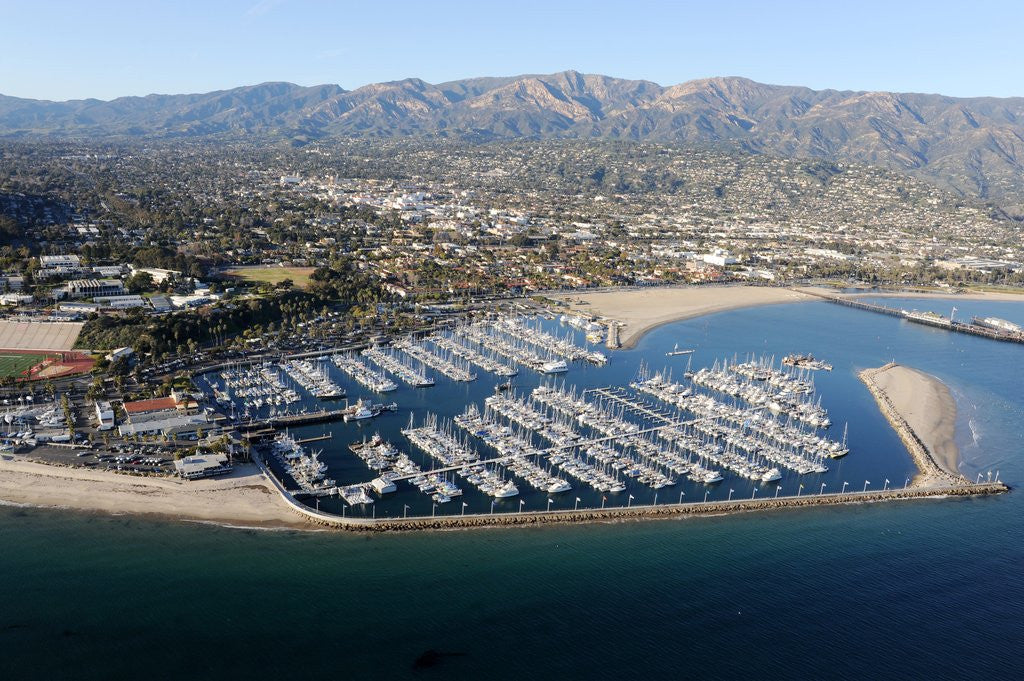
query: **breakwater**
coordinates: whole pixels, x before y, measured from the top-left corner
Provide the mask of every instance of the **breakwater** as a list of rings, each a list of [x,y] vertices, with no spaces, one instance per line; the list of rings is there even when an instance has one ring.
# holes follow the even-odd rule
[[[404,518],[352,518],[321,512],[302,504],[277,479],[258,456],[253,456],[255,461],[289,507],[312,524],[355,532],[389,532],[513,526],[533,526],[557,523],[603,522],[680,517],[713,516],[732,513],[773,511],[791,508],[801,508],[932,498],[1000,494],[1010,490],[1002,482],[986,482],[975,484],[965,480],[948,484],[915,485],[900,489],[773,497],[704,502],[590,509],[431,516],[420,516]]]
[[[292,509],[316,525],[357,532],[391,532],[496,527],[535,526],[553,524],[621,521],[681,517],[714,516],[733,513],[774,511],[786,509],[911,500],[917,499],[999,494],[1010,490],[1005,484],[997,482],[968,483],[861,492],[852,492],[723,501],[574,510],[498,513],[399,518],[350,518],[315,511],[295,500],[271,475],[277,488]]]

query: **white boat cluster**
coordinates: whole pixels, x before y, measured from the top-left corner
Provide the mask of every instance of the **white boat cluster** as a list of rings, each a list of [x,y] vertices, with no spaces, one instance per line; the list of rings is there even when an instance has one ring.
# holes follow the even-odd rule
[[[597,443],[591,445],[585,450],[574,449],[572,445],[579,443],[583,440],[582,434],[573,428],[573,418],[557,410],[554,419],[543,411],[545,402],[527,397],[518,398],[513,395],[494,395],[487,398],[483,418],[485,422],[493,420],[495,415],[535,432],[540,437],[565,450],[548,453],[548,462],[570,477],[595,488],[599,492],[622,492],[627,489],[623,477],[636,477],[638,481],[658,488],[676,481],[655,470],[642,468],[634,475],[628,475],[624,470],[628,461],[630,472],[640,464],[624,453],[624,464],[616,466],[616,461],[604,456],[607,448]]]
[[[509,378],[518,375],[517,369],[496,359],[493,353],[485,354],[460,342],[460,336],[455,334],[445,335],[439,334],[433,336],[429,339],[435,346],[484,370],[499,376]]]
[[[494,328],[533,345],[552,355],[561,357],[568,361],[585,360],[601,366],[607,362],[607,356],[599,351],[592,351],[575,344],[571,333],[567,333],[562,339],[543,330],[538,320],[532,325],[525,319],[521,317],[506,316],[499,319],[493,323]]]
[[[436,417],[429,414],[423,425],[415,428],[411,421],[408,428],[401,430],[410,442],[441,463],[443,467],[461,466],[458,473],[484,493],[496,498],[505,498],[518,495],[519,491],[513,481],[505,479],[494,470],[478,463],[479,455],[467,445],[452,435],[448,427],[439,428]]]
[[[773,362],[762,359],[738,364],[725,362],[720,369],[717,361],[712,368],[704,368],[694,373],[691,379],[694,384],[741,399],[754,406],[764,406],[774,413],[791,416],[817,428],[826,428],[832,425],[827,413],[820,403],[820,398],[816,403],[811,397],[814,391],[813,381],[801,376],[796,376],[785,370],[773,369]]]
[[[382,440],[378,433],[371,440],[351,444],[350,448],[372,470],[380,472],[380,476],[369,484],[370,488],[382,495],[396,490],[395,480],[405,478],[421,492],[432,497],[433,501],[440,503],[446,503],[454,497],[463,494],[462,490],[443,474],[424,474],[420,466],[414,462],[405,454],[400,452],[389,442]]]
[[[308,453],[289,433],[281,433],[272,444],[271,451],[285,470],[295,481],[304,492],[315,493],[322,491],[332,491],[335,487],[335,481],[327,477],[327,465],[320,461],[316,452]]]
[[[709,460],[698,452],[683,453],[664,448],[651,439],[652,435],[643,431],[639,425],[624,418],[625,406],[612,399],[611,394],[591,391],[598,398],[598,402],[589,402],[576,396],[573,391],[558,390],[550,386],[539,386],[532,394],[534,399],[590,428],[600,435],[616,439],[592,445],[587,450],[588,455],[626,476],[657,489],[677,483],[670,474],[685,475],[696,483],[713,484],[723,479],[719,472],[709,468]]]
[[[301,359],[282,361],[280,366],[293,380],[318,399],[338,399],[345,396],[345,390],[330,378],[326,368],[318,361]]]
[[[381,393],[397,390],[397,384],[380,371],[375,371],[351,354],[337,354],[332,357],[333,363],[343,372],[361,385],[373,391]]]
[[[579,315],[561,315],[560,322],[582,331],[585,333],[587,341],[596,344],[602,343],[605,339],[605,327],[595,321]]]
[[[294,390],[286,386],[281,379],[278,369],[273,364],[266,363],[259,365],[234,366],[223,370],[218,374],[224,383],[224,390],[219,392],[211,382],[219,401],[230,402],[232,390],[237,398],[241,398],[247,407],[259,408],[269,405],[283,406],[301,401],[301,396]]]
[[[435,370],[452,380],[462,382],[473,382],[478,376],[470,371],[468,361],[461,359],[442,355],[443,351],[431,351],[425,344],[417,342],[410,338],[406,338],[395,342],[394,347]]]
[[[838,458],[848,453],[847,444],[834,441],[794,425],[794,419],[782,423],[759,410],[727,405],[708,395],[696,394],[691,390],[666,378],[664,374],[654,374],[630,384],[638,391],[685,410],[697,418],[666,432],[675,435],[680,447],[696,447],[713,460],[745,477],[765,478],[761,469],[775,464],[803,475],[827,472],[824,458]]]
[[[364,349],[361,355],[385,371],[390,372],[407,384],[413,387],[429,387],[435,385],[434,379],[428,376],[421,370],[417,370],[402,361],[393,354],[378,347]]]
[[[549,493],[559,493],[571,490],[572,486],[565,480],[551,474],[535,462],[540,460],[541,454],[540,450],[530,442],[528,438],[506,426],[501,426],[493,421],[485,421],[475,404],[470,404],[464,413],[454,419],[454,423],[491,446],[503,457],[500,463],[535,489]]]

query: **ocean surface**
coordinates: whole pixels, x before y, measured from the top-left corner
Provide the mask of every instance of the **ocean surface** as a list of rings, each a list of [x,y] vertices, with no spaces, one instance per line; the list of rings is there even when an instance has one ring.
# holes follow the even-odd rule
[[[1000,678],[1024,674],[1024,497],[1016,491],[993,498],[924,500],[707,518],[377,536],[245,529],[17,507],[0,507],[0,679],[267,678],[316,674],[337,678],[621,679],[626,678]],[[805,480],[805,494],[818,487],[901,485],[914,467],[855,372],[893,360],[933,374],[948,384],[958,403],[957,435],[965,476],[996,475],[1016,488],[1024,481],[1024,347],[949,332],[817,301],[734,311],[666,325],[647,334],[633,351],[613,352],[608,367],[572,366],[564,381],[579,387],[629,383],[642,361],[655,370],[671,365],[681,378],[687,357],[665,358],[674,345],[694,349],[694,369],[726,358],[812,352],[836,367],[815,375],[816,387],[834,422],[829,434],[839,437],[848,422],[851,453],[819,478]],[[389,393],[402,408],[371,423],[336,425],[322,455],[340,483],[367,480],[367,470],[344,447],[377,431],[408,450],[398,431],[413,412],[455,416],[469,400],[481,403],[498,379],[483,373],[475,384],[456,385],[439,376],[436,388]],[[992,315],[1024,323],[1024,304],[961,301],[957,316]],[[375,504],[377,515],[432,512],[429,498],[412,492],[402,501]],[[757,493],[750,482],[731,478],[710,490],[711,498]],[[682,484],[661,490],[662,502],[702,498],[705,487]],[[890,304],[949,313],[947,301],[887,300]],[[578,488],[556,500],[555,504],[600,503]],[[529,509],[543,509],[548,497],[520,486]],[[525,369],[514,381],[522,392],[541,381]],[[486,512],[490,499],[466,492],[471,511]],[[796,477],[782,479],[782,494],[795,493]],[[299,431],[304,438],[325,432],[322,425]],[[460,513],[457,501],[433,512]],[[351,396],[367,394],[346,381]]]

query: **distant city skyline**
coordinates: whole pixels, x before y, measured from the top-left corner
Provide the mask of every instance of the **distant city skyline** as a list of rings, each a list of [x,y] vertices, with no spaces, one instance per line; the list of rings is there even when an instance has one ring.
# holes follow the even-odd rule
[[[624,5],[602,2],[523,2],[515,5],[477,6],[459,2],[322,3],[309,0],[231,0],[208,4],[160,1],[144,3],[43,1],[34,3],[0,0],[8,30],[0,60],[0,95],[53,100],[203,92],[269,81],[286,81],[306,85],[334,83],[351,90],[370,83],[416,77],[434,83],[465,78],[574,70],[671,84],[712,76],[741,76],[768,83],[839,89],[938,93],[954,96],[1024,96],[1024,72],[1016,43],[1024,17],[1022,4],[999,0],[968,5],[938,2],[861,2],[854,10],[805,1],[778,3],[737,2],[725,9],[707,4],[665,3],[637,0]]]

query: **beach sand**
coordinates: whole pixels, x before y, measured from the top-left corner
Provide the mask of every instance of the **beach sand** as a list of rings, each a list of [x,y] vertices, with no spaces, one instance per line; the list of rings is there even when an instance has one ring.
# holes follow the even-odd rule
[[[152,514],[176,519],[207,521],[233,525],[308,529],[313,527],[287,506],[273,487],[253,464],[238,465],[230,476],[204,480],[189,481],[160,477],[133,476],[98,470],[47,465],[18,459],[0,458],[0,501],[44,507],[56,507],[112,513],[131,513]]]
[[[865,372],[874,384],[890,402],[893,408],[925,447],[936,465],[944,472],[959,477],[959,451],[954,439],[956,412],[955,401],[946,385],[936,378],[920,371],[908,367],[892,364],[881,368]]]
[[[682,286],[678,287],[656,287],[633,290],[601,291],[552,296],[570,303],[573,311],[581,314],[607,317],[623,324],[620,330],[621,348],[632,348],[646,332],[666,323],[744,307],[815,300],[810,296],[784,288],[748,286]]]

